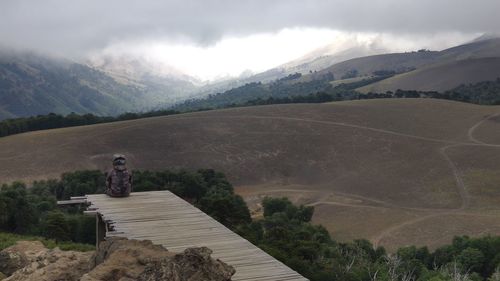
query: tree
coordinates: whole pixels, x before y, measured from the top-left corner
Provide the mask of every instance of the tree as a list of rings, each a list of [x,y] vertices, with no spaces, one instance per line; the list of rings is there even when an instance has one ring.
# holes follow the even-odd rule
[[[262,202],[262,203],[264,210],[264,217],[269,217],[276,213],[281,212],[285,212],[287,208],[287,207],[291,205],[291,202],[286,198],[285,197],[281,198],[277,198],[265,197]]]
[[[223,224],[231,228],[233,228],[240,224],[250,223],[251,221],[250,213],[246,204],[242,197],[223,189],[216,188],[209,191],[199,202],[200,209]]]
[[[488,281],[500,281],[500,266],[498,267],[496,267],[495,271],[493,273],[490,277],[489,279],[488,277]]]
[[[483,253],[479,250],[474,248],[469,247],[465,249],[464,249],[457,258],[457,261],[462,265],[464,270],[469,271],[479,271],[483,266],[484,261],[484,257]]]
[[[49,238],[53,239],[57,241],[65,241],[70,240],[70,233],[69,226],[64,214],[59,211],[52,211],[47,214],[42,227],[44,235]]]

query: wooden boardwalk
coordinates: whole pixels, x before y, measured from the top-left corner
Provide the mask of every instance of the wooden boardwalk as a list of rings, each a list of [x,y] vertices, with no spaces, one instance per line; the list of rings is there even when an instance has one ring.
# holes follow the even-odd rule
[[[265,280],[271,281],[308,280],[269,255],[195,207],[168,191],[133,192],[128,198],[112,198],[102,194],[98,195],[87,195],[86,200],[90,210],[95,210],[106,222],[110,222],[114,227],[114,232],[106,235],[120,236],[131,239],[150,240],[156,244],[161,244],[171,252],[180,252],[189,247],[198,247],[205,246],[213,250],[213,257],[233,266],[237,271],[231,280],[246,280],[250,281]]]

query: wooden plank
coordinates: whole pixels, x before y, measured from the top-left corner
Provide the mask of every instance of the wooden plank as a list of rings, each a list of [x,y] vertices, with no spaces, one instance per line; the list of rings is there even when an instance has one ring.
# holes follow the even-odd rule
[[[65,205],[82,204],[86,204],[86,200],[84,199],[80,199],[78,200],[65,200],[57,201],[57,205]]]
[[[134,239],[147,239],[156,244],[162,245],[170,251],[181,252],[187,248],[205,246],[213,250],[213,256],[235,267],[236,273],[231,280],[240,281],[301,281],[308,280],[286,266],[190,204],[168,191],[134,192],[129,197],[121,198],[112,198],[105,195],[88,195],[84,197],[85,201],[90,203],[89,207],[100,215],[108,224],[112,224],[114,231],[108,232],[107,237],[119,236]]]

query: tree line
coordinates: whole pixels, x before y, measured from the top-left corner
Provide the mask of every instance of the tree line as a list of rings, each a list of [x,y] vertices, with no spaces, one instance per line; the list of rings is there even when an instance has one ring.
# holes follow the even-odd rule
[[[235,107],[277,104],[302,103],[319,103],[350,100],[389,98],[428,98],[443,99],[487,105],[500,105],[500,79],[459,86],[454,89],[444,92],[430,91],[398,90],[394,92],[361,94],[354,89],[382,80],[393,75],[390,71],[380,71],[379,76],[363,79],[356,82],[341,84],[334,87],[328,82],[331,77],[325,74],[325,78],[306,82],[301,82],[290,84],[289,81],[300,79],[302,75],[290,75],[267,85],[259,82],[250,83],[223,93],[210,96],[206,99],[198,100],[188,100],[172,109],[154,111],[143,113],[125,113],[116,117],[106,116],[98,116],[91,114],[80,115],[72,113],[65,116],[53,113],[31,117],[0,120],[0,137],[32,131],[59,128],[105,123],[160,116],[164,116],[189,112]]]
[[[251,219],[249,210],[244,200],[234,193],[233,187],[222,173],[207,169],[195,171],[134,171],[134,191],[169,190],[190,202],[214,218],[301,274],[313,281],[341,280],[354,281],[376,280],[387,281],[399,280],[440,281],[460,280],[465,281],[500,281],[500,237],[487,236],[479,238],[455,237],[450,245],[443,246],[431,252],[428,248],[411,246],[401,248],[394,253],[387,253],[383,247],[374,247],[369,241],[361,239],[348,242],[336,242],[324,227],[310,223],[315,209],[310,206],[296,206],[285,198],[265,198],[262,203],[263,209],[262,217]],[[70,241],[88,243],[95,243],[95,218],[83,216],[81,207],[71,206],[60,209],[56,205],[56,200],[68,199],[72,196],[104,192],[105,174],[100,171],[78,171],[64,174],[58,179],[34,182],[30,188],[20,182],[0,186],[0,231],[26,234],[39,235],[60,241]]]
[[[231,89],[222,93],[213,94],[203,99],[193,99],[185,101],[173,107],[173,109],[184,111],[194,110],[202,108],[208,108],[213,109],[242,106],[255,105],[255,101],[269,100],[270,101],[285,101],[287,104],[291,100],[299,102],[299,100],[307,100],[316,93],[326,93],[331,96],[341,96],[340,100],[345,100],[350,98],[359,94],[354,89],[394,76],[395,72],[387,71],[378,71],[374,76],[365,78],[355,82],[343,83],[334,87],[331,83],[335,78],[333,73],[317,74],[314,79],[302,78],[301,73],[291,74],[285,77],[266,84],[259,82],[248,83],[242,86]],[[356,70],[353,77],[358,75]]]
[[[362,239],[355,240],[351,242],[336,242],[325,228],[319,225],[313,225],[310,221],[314,211],[313,207],[295,206],[286,198],[265,198],[262,205],[264,209],[263,218],[241,226],[237,229],[238,233],[270,254],[311,280],[318,281],[344,280],[349,281],[412,281],[478,281],[482,280],[493,281],[500,281],[500,237],[487,236],[479,238],[471,238],[467,236],[455,237],[450,245],[445,245],[431,252],[427,247],[408,246],[400,248],[394,253],[387,253],[383,247],[374,247],[369,241]]]
[[[82,206],[70,206],[58,209],[57,200],[67,200],[72,196],[81,196],[87,194],[95,194],[104,193],[105,187],[105,173],[97,171],[79,171],[63,174],[60,179],[56,179],[34,182],[29,189],[25,183],[17,182],[0,186],[0,231],[10,232],[20,234],[38,235],[60,241],[70,241],[84,243],[95,243],[95,219],[82,214]],[[210,170],[200,170],[195,172],[181,171],[159,171],[155,172],[147,171],[134,171],[134,191],[169,190],[192,203],[228,227],[250,222],[250,214],[243,199],[234,193],[232,185],[226,180],[223,174]]]
[[[390,91],[383,93],[374,93],[370,92],[366,94],[361,94],[353,89],[363,86],[358,82],[339,86],[314,93],[306,95],[282,97],[282,98],[269,97],[264,99],[262,98],[253,99],[241,104],[231,104],[227,107],[249,106],[279,104],[306,103],[320,103],[337,101],[388,98],[429,98],[450,100],[477,104],[486,105],[500,105],[500,78],[496,79],[498,80],[481,82],[474,84],[462,85],[452,90],[443,92],[429,91],[403,90],[399,89],[394,92]]]
[[[81,115],[74,113],[72,113],[65,115],[50,113],[46,115],[40,115],[29,117],[17,118],[0,121],[0,137],[32,131],[70,127],[103,123],[107,123],[121,121],[152,117],[171,115],[181,113],[174,110],[159,110],[142,113],[125,113],[116,117],[106,116],[98,116],[91,114],[85,114]]]

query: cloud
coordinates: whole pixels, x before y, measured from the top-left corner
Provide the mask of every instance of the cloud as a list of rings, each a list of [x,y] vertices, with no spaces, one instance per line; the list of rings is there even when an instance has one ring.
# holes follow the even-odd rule
[[[76,55],[102,49],[108,46],[122,42],[142,40],[158,40],[162,38],[171,42],[202,46],[212,46],[223,38],[248,36],[253,34],[277,32],[286,28],[322,28],[352,32],[375,32],[406,36],[414,34],[465,33],[497,32],[500,28],[500,18],[496,15],[500,8],[500,0],[467,1],[451,0],[361,0],[357,1],[295,0],[176,0],[163,1],[143,0],[70,0],[2,0],[0,4],[0,43],[8,47],[33,49],[48,52]]]
[[[314,28],[287,28],[275,33],[261,33],[239,37],[226,37],[209,46],[199,46],[180,43],[153,40],[118,42],[96,52],[89,57],[92,65],[101,66],[103,61],[115,61],[118,68],[123,68],[123,62],[129,60],[138,60],[155,66],[159,69],[163,68],[163,74],[171,75],[173,71],[188,74],[202,80],[216,80],[220,78],[234,77],[250,71],[256,73],[290,62],[307,54],[309,59],[315,58],[319,56],[335,54],[347,50],[354,51],[353,55],[362,55],[377,54],[389,52],[401,52],[425,48],[435,50],[439,50],[462,43],[478,36],[478,34],[446,33],[441,33],[435,36],[419,35],[396,36],[391,34],[348,32]]]

